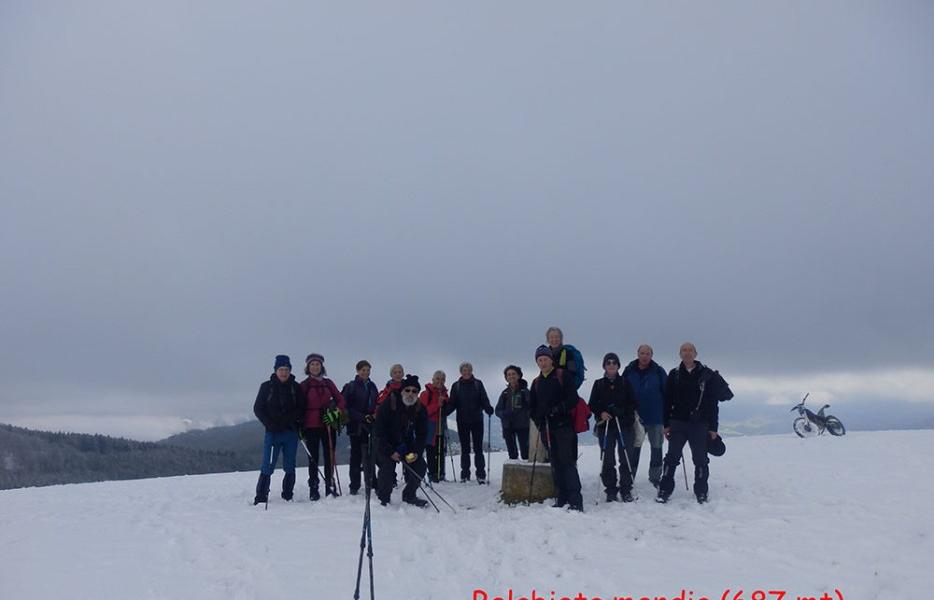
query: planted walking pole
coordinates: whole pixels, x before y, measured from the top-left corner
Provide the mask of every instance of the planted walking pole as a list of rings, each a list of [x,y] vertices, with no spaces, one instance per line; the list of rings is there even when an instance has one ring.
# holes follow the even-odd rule
[[[419,490],[421,490],[423,494],[431,505],[436,511],[436,512],[440,513],[440,510],[434,502],[422,484],[421,479],[411,466],[406,463],[404,458],[398,462],[400,462],[403,465],[404,469],[408,469],[415,478],[418,483]]]
[[[491,477],[492,473],[492,463],[491,454],[492,450],[491,439],[491,415],[488,415],[488,424],[487,428],[488,438],[488,448],[487,471],[487,476],[486,480],[489,481]]]
[[[688,482],[688,479],[686,471],[686,460],[682,452],[681,464],[683,471],[686,489],[686,490],[690,490]]]
[[[274,473],[275,466],[276,452],[276,446],[272,446],[270,454],[270,465]],[[270,490],[268,488],[266,491],[266,498],[264,510],[268,510],[268,502]],[[267,487],[271,488],[271,473],[270,476],[270,485]]]
[[[360,584],[362,573],[363,557],[365,546],[367,549],[367,553],[369,562],[370,596],[371,600],[375,599],[374,590],[373,559],[372,540],[371,517],[371,492],[372,488],[370,475],[367,471],[365,478],[365,507],[364,518],[361,536],[360,551],[358,562],[358,569],[354,594],[354,600],[359,600],[360,594]],[[364,467],[369,471],[372,464],[372,435],[369,434],[367,444],[367,459]]]
[[[628,455],[626,451],[626,446],[622,431],[619,424],[618,417],[615,417],[615,422],[617,427],[618,435],[618,439],[622,447],[623,451],[623,455],[626,462],[628,471],[630,476],[630,481],[634,483],[634,479],[632,470]]]

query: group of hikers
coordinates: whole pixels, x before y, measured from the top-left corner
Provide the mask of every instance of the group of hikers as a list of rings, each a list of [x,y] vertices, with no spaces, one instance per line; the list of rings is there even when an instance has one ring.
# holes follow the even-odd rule
[[[690,445],[694,468],[694,493],[699,503],[708,501],[708,454],[720,455],[726,450],[718,431],[719,402],[733,398],[728,385],[719,374],[696,360],[697,349],[690,341],[680,345],[680,365],[668,373],[653,360],[653,350],[647,343],[639,346],[636,358],[623,367],[616,352],[603,356],[603,376],[593,383],[588,403],[578,396],[586,374],[582,354],[572,345],[564,343],[562,330],[553,326],[546,331],[546,343],[534,351],[539,373],[529,386],[520,367],[511,364],[504,369],[506,385],[494,406],[469,362],[460,364],[460,378],[447,389],[445,372],[437,370],[423,389],[417,375],[408,374],[396,363],[382,392],[371,379],[371,364],[363,359],[356,364],[356,376],[340,390],[327,376],[323,354],[311,353],[305,358],[305,380],[297,382],[288,355],[277,355],[271,377],[260,385],[253,411],[265,428],[263,461],[253,504],[268,503],[271,475],[281,454],[284,473],[281,497],[288,501],[294,497],[296,454],[300,444],[309,457],[309,496],[312,501],[320,500],[319,484],[323,478],[326,495],[339,496],[335,474],[337,434],[345,428],[350,441],[349,494],[358,495],[362,483],[375,490],[381,505],[389,505],[401,463],[403,475],[402,501],[421,507],[428,503],[415,495],[424,477],[436,483],[446,480],[445,457],[448,450],[447,417],[455,413],[460,449],[460,482],[471,479],[471,453],[477,483],[486,484],[487,476],[483,446],[484,416],[499,416],[509,458],[529,460],[531,435],[546,448],[556,494],[555,507],[584,510],[578,466],[578,434],[589,429],[589,416],[595,416],[594,431],[601,447],[601,478],[608,502],[633,502],[632,488],[644,440],[652,447],[648,477],[657,490],[656,502],[666,502],[673,492],[675,473],[685,444]],[[663,442],[668,439],[668,451],[663,460]]]

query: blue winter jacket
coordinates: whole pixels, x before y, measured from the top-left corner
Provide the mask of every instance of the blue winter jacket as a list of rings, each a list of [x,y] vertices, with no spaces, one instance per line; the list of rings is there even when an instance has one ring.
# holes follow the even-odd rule
[[[638,360],[632,360],[623,371],[623,376],[628,380],[638,400],[638,411],[644,426],[663,425],[664,390],[667,379],[666,371],[653,360],[645,371],[638,368]]]

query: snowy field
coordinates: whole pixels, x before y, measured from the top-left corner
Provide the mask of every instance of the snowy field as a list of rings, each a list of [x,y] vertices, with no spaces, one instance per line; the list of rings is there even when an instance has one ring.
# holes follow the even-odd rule
[[[656,504],[646,476],[647,448],[636,486],[638,501],[632,504],[594,504],[602,498],[596,446],[582,447],[585,514],[573,514],[544,505],[509,507],[497,503],[502,454],[494,454],[491,487],[449,482],[438,486],[459,513],[402,506],[396,489],[391,507],[372,506],[376,595],[380,599],[482,599],[481,588],[490,596],[524,596],[593,598],[677,596],[717,599],[743,590],[742,600],[779,600],[770,590],[786,592],[786,599],[840,592],[846,600],[927,596],[934,587],[934,483],[928,463],[934,455],[934,431],[854,432],[842,438],[798,439],[794,435],[730,438],[726,457],[712,459],[709,505],[697,505],[679,469],[676,492],[669,505]],[[298,502],[286,504],[273,493],[268,511],[250,506],[256,476],[255,472],[0,491],[0,599],[64,598],[77,599],[352,598],[364,504],[363,495],[309,503],[305,485],[296,485]],[[272,491],[279,487],[282,471],[276,471]],[[365,570],[362,598],[369,598]]]

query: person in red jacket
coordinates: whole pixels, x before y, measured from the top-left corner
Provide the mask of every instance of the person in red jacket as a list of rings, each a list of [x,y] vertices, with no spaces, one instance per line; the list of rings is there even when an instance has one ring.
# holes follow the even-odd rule
[[[426,442],[426,447],[428,462],[428,473],[430,481],[435,482],[445,481],[445,454],[446,450],[445,435],[446,418],[445,405],[448,401],[448,391],[445,385],[446,375],[443,371],[439,370],[434,373],[431,383],[426,384],[425,390],[419,395],[419,401],[427,410],[428,430]]]
[[[318,488],[318,470],[319,448],[324,451],[324,471],[326,495],[337,496],[333,475],[337,433],[341,422],[346,421],[346,412],[344,398],[333,382],[326,377],[323,355],[316,353],[307,355],[305,372],[308,376],[300,385],[306,399],[307,405],[302,432],[302,437],[309,455],[309,480],[310,500],[315,501],[320,499]]]
[[[392,393],[400,391],[403,379],[405,374],[403,366],[400,364],[394,364],[390,369],[390,379],[386,384],[385,388],[381,391],[377,400],[378,405],[388,398]]]

